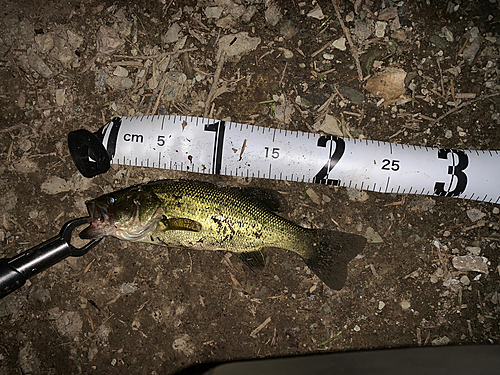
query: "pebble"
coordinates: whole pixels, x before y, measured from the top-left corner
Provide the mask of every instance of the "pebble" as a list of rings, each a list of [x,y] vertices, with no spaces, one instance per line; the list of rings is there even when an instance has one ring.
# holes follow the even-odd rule
[[[406,311],[406,310],[410,309],[411,305],[409,301],[406,301],[404,300],[400,302],[400,305],[402,309]]]
[[[35,41],[37,45],[37,50],[42,53],[47,53],[53,48],[54,44],[53,38],[48,34],[39,34],[35,36]]]
[[[367,22],[362,20],[356,19],[355,22],[354,32],[356,36],[361,42],[367,39],[371,36],[372,32],[371,28]]]
[[[365,87],[370,93],[376,97],[381,97],[388,101],[397,98],[405,93],[406,89],[405,84],[405,80],[407,73],[402,69],[394,67],[390,67],[371,76],[367,81]]]
[[[364,236],[367,240],[368,243],[383,243],[383,239],[381,237],[372,227],[368,227],[365,232]]]
[[[460,278],[460,281],[463,285],[468,286],[470,284],[470,280],[468,276],[465,275]]]
[[[383,301],[379,301],[378,308],[380,310],[382,310],[385,306],[386,305]]]
[[[129,73],[127,69],[121,66],[117,66],[114,71],[113,74],[113,75],[118,77],[122,77],[124,78],[128,76],[128,72]]]
[[[58,318],[56,319],[55,324],[57,331],[63,336],[71,337],[75,337],[82,331],[83,322],[78,312],[74,311],[70,311],[63,314]]]
[[[42,58],[38,56],[35,52],[34,53],[31,47],[27,51],[27,58],[29,66],[39,74],[43,77],[47,79],[51,77],[52,77],[53,73],[51,69],[46,65]]]
[[[101,25],[98,30],[96,34],[97,52],[109,55],[116,53],[124,44],[126,42],[122,39],[121,39],[113,28],[103,25]]]
[[[465,248],[467,252],[471,255],[479,256],[481,253],[481,248],[476,246],[469,246]]]
[[[75,33],[70,30],[67,30],[68,43],[74,48],[77,49],[80,47],[83,42],[83,37]]]
[[[474,208],[466,211],[466,213],[469,218],[472,222],[475,222],[481,219],[487,215],[479,210],[479,209]]]
[[[307,17],[311,17],[320,20],[324,19],[325,17],[319,4],[317,4],[314,9],[307,13]]]
[[[139,286],[137,284],[131,283],[123,283],[120,287],[120,289],[121,293],[126,294],[128,294],[134,292],[139,289]]]
[[[280,20],[282,16],[281,11],[278,5],[274,3],[271,3],[264,13],[266,22],[272,26],[275,26]]]
[[[446,130],[445,133],[445,138],[449,139],[452,138],[453,133],[452,132],[451,130]]]
[[[355,325],[353,328],[354,331],[358,332],[362,329],[357,325]]]
[[[348,188],[347,186],[346,191],[346,192],[350,200],[353,201],[363,202],[368,200],[369,198],[369,194],[364,191],[353,188]]]
[[[345,51],[346,49],[346,38],[344,37],[342,37],[336,40],[332,43],[332,46],[342,51]]]
[[[63,106],[65,102],[65,89],[56,89],[55,96],[57,105],[59,106]]]
[[[498,207],[494,207],[492,211],[492,213],[496,215],[500,213],[500,209]]]
[[[244,53],[255,50],[262,40],[258,37],[250,37],[247,32],[241,32],[239,33],[226,35],[220,38],[219,42],[219,46],[217,54],[217,60],[219,60],[221,54],[224,49],[226,52],[226,56],[229,58],[234,56],[238,56]]]
[[[468,255],[464,256],[456,256],[452,259],[452,263],[454,268],[460,271],[472,271],[487,274],[489,273],[487,262],[488,262],[488,259],[484,257],[472,255]]]
[[[306,190],[306,193],[309,197],[315,204],[319,204],[321,203],[321,199],[317,193],[311,188],[310,188]]]
[[[324,59],[327,60],[333,60],[335,57],[335,55],[327,53],[324,53],[323,56]]]
[[[313,128],[317,131],[318,131],[331,135],[342,137],[342,132],[338,124],[338,121],[334,116],[327,114],[323,122],[318,122],[313,125]]]
[[[222,7],[215,6],[213,7],[207,7],[205,10],[205,16],[208,18],[212,18],[217,19],[221,16],[223,9]]]
[[[379,21],[377,21],[375,27],[375,33],[376,37],[381,38],[385,36],[385,31],[387,26],[387,22]]]
[[[450,339],[446,336],[442,336],[444,337],[439,337],[433,340],[432,340],[431,344],[434,346],[438,346],[447,345],[450,341]]]
[[[180,25],[177,23],[173,23],[170,27],[167,32],[162,38],[162,42],[166,43],[170,43],[177,42],[179,39],[179,33],[181,29]]]

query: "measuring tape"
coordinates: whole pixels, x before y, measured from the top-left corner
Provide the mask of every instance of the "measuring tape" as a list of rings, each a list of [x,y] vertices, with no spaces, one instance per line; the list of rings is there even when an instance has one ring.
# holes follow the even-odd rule
[[[413,146],[368,140],[353,139],[296,131],[284,130],[202,118],[173,116],[117,117],[93,134],[85,130],[80,130],[70,133],[68,137],[70,151],[77,167],[84,176],[91,177],[106,171],[111,164],[158,168],[198,173],[272,179],[313,183],[354,188],[385,193],[416,194],[453,197],[496,203],[500,202],[500,156],[498,151],[459,150]]]

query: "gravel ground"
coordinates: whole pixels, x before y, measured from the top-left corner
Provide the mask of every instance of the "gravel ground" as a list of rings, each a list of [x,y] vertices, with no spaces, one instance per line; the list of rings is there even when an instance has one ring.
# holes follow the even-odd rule
[[[192,365],[216,361],[393,347],[470,344],[498,344],[500,337],[499,317],[500,269],[500,211],[498,205],[446,197],[374,193],[347,188],[251,178],[218,177],[149,168],[114,166],[106,173],[88,180],[78,172],[68,151],[67,133],[81,128],[95,132],[115,116],[176,115],[207,117],[246,124],[429,147],[488,150],[500,150],[500,87],[498,62],[500,55],[500,1],[437,1],[341,0],[337,10],[334,2],[292,0],[136,1],[49,0],[24,2],[2,1],[0,24],[0,182],[0,257],[9,258],[56,235],[65,221],[87,215],[85,201],[117,189],[162,178],[196,179],[226,186],[271,188],[283,194],[289,206],[281,215],[305,227],[336,229],[367,236],[369,244],[349,265],[346,286],[340,291],[331,290],[312,274],[296,254],[274,251],[264,272],[254,272],[229,253],[194,251],[107,239],[82,258],[69,258],[29,280],[26,286],[0,301],[0,374],[171,374]]]

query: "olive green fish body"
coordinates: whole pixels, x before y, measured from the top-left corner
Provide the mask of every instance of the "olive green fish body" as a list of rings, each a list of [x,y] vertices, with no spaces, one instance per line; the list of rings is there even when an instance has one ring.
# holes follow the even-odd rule
[[[226,250],[237,254],[250,265],[264,265],[264,253],[266,249],[279,248],[294,252],[301,256],[309,267],[331,288],[341,289],[347,276],[346,263],[362,250],[366,242],[365,237],[336,231],[307,229],[281,217],[268,209],[267,203],[231,188],[220,188],[204,183],[164,180],[137,186],[105,195],[87,203],[92,220],[91,225],[79,234],[83,238],[95,238],[105,236],[113,236],[121,239],[202,250]]]
[[[166,243],[171,246],[178,246],[204,250],[226,250],[239,253],[259,250],[263,248],[281,248],[301,254],[304,249],[304,239],[307,235],[307,230],[267,210],[251,199],[236,191],[229,189],[214,188],[203,184],[173,183],[165,185],[153,187],[152,191],[160,199],[164,217],[150,233],[149,238],[143,237],[141,241]],[[186,230],[191,222],[199,223],[199,227]],[[187,221],[178,223],[176,219]]]

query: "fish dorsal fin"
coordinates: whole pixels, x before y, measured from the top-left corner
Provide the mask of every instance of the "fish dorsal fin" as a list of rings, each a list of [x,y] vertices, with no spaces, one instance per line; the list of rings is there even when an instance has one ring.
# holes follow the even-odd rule
[[[282,212],[286,209],[286,204],[285,200],[282,195],[278,192],[274,190],[265,188],[249,187],[244,187],[240,188],[227,188],[249,198],[256,203],[265,209],[272,212]]]
[[[258,250],[238,253],[234,253],[240,260],[253,270],[262,270],[265,268],[267,257],[267,253],[265,249],[260,249]]]
[[[199,222],[186,218],[168,218],[165,216],[161,219],[161,223],[165,226],[164,230],[181,230],[197,232],[201,231],[202,226]]]

